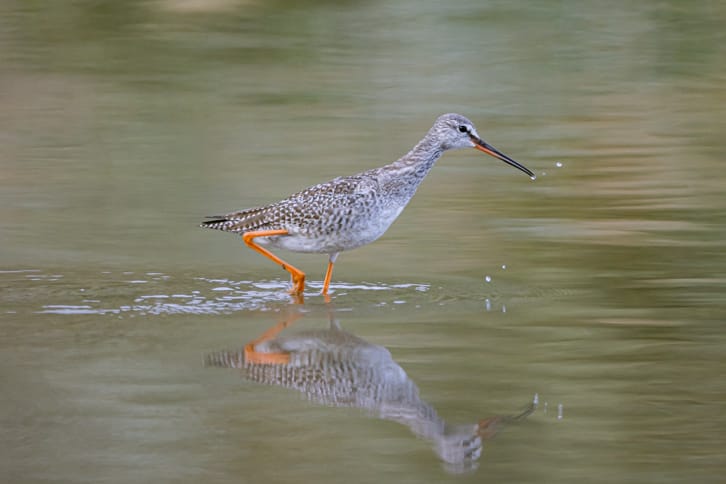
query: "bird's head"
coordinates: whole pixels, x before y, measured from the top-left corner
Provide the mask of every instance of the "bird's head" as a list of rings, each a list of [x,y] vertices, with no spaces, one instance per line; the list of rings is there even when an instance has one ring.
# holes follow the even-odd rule
[[[535,175],[523,165],[514,160],[487,143],[479,136],[473,123],[468,119],[461,115],[453,113],[441,115],[435,122],[430,133],[434,135],[438,140],[443,150],[447,150],[467,148],[474,148],[498,159],[524,172],[534,179]]]

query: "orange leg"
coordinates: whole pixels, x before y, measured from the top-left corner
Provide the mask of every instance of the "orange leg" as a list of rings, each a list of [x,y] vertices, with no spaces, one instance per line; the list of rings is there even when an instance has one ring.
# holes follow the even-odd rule
[[[322,291],[322,295],[327,296],[330,283],[332,275],[333,268],[336,258],[337,260],[338,253],[334,253],[329,256],[329,262],[326,273],[323,287]]]
[[[290,354],[281,352],[274,353],[272,352],[260,352],[256,351],[256,345],[265,341],[272,339],[283,330],[302,316],[298,313],[290,316],[265,332],[260,337],[245,345],[244,350],[245,363],[262,364],[286,364],[290,362]]]
[[[267,250],[254,243],[253,239],[257,237],[284,235],[289,232],[286,230],[262,230],[258,231],[247,232],[242,235],[244,241],[247,246],[274,261],[291,274],[293,286],[289,294],[298,295],[302,295],[304,288],[305,275],[302,271],[287,263]]]

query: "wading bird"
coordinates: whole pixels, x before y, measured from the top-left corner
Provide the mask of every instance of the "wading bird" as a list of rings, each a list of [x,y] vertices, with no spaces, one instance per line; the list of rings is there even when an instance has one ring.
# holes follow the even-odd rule
[[[452,149],[474,148],[492,156],[524,172],[534,180],[534,174],[524,166],[496,149],[480,138],[472,122],[462,115],[450,113],[439,117],[425,136],[405,155],[395,162],[354,175],[338,177],[330,181],[309,187],[282,200],[268,205],[229,213],[225,215],[208,217],[201,227],[241,234],[246,245],[282,266],[292,277],[291,295],[303,295],[305,274],[261,246],[280,248],[294,252],[326,254],[330,257],[321,294],[327,295],[335,261],[340,252],[369,244],[383,235],[413,197],[420,184],[443,153]]]

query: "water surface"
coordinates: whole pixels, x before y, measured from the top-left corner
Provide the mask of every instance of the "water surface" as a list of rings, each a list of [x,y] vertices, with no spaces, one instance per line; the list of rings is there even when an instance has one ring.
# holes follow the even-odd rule
[[[1,466],[8,482],[263,482],[583,482],[719,482],[724,472],[724,352],[726,199],[723,195],[726,116],[726,9],[719,2],[586,5],[575,2],[492,2],[361,4],[160,0],[119,4],[36,5],[12,0],[0,6],[0,248]],[[471,117],[486,140],[538,173],[537,181],[473,150],[445,154],[390,232],[370,246],[340,255],[328,305],[319,295],[326,257],[283,254],[309,275],[304,306],[286,296],[287,274],[243,246],[238,237],[196,228],[203,216],[268,203],[314,183],[388,163],[407,151],[444,111]],[[371,406],[340,405],[285,386],[259,383],[240,370],[209,365],[210,355],[232,355],[292,313],[301,316],[279,335],[292,341],[330,330],[330,319],[385,361],[388,369],[451,429],[522,413],[538,394],[539,403],[530,415],[470,440],[466,465],[450,465],[429,436]]]

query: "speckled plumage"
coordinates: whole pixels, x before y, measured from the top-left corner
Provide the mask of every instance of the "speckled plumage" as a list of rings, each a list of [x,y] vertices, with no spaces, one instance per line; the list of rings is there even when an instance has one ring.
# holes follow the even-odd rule
[[[274,230],[286,230],[288,234],[259,237],[259,243],[298,252],[330,254],[331,264],[339,252],[356,248],[374,241],[386,231],[412,198],[420,184],[443,152],[452,149],[475,147],[501,159],[532,175],[528,170],[495,150],[481,140],[470,120],[458,114],[446,114],[439,117],[423,139],[408,153],[393,163],[354,175],[341,177],[307,188],[280,201],[266,206],[248,209],[212,217],[200,226],[240,234],[251,232]]]
[[[376,239],[365,240],[365,234],[371,231],[372,220],[381,213],[385,200],[381,197],[375,176],[368,171],[358,175],[337,178],[328,182],[312,186],[281,201],[262,207],[233,212],[204,223],[203,226],[229,232],[242,233],[251,231],[287,229],[290,235],[266,237],[267,241],[260,242],[298,252],[325,253],[329,254],[358,247]]]

